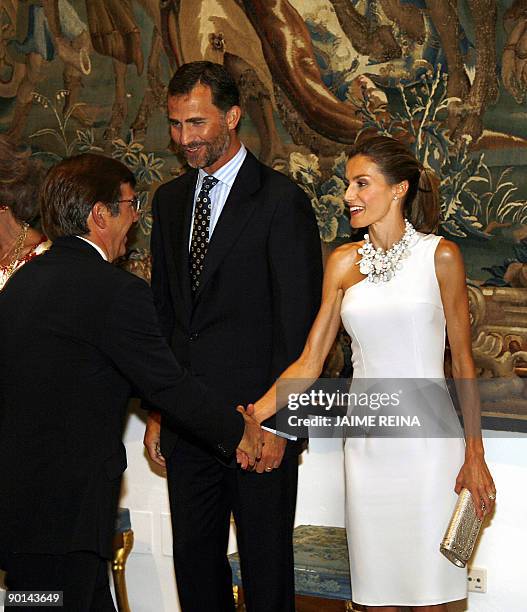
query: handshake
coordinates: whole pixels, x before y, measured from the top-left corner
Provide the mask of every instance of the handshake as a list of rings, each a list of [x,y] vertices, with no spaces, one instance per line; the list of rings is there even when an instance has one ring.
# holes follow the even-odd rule
[[[269,472],[279,467],[286,447],[286,439],[262,429],[255,413],[254,404],[249,404],[246,409],[242,405],[235,408],[243,417],[245,426],[243,435],[236,450],[236,459],[242,469],[260,473]],[[146,430],[144,438],[144,444],[151,460],[162,467],[165,467],[165,460],[160,449],[160,414],[152,411],[148,417]]]

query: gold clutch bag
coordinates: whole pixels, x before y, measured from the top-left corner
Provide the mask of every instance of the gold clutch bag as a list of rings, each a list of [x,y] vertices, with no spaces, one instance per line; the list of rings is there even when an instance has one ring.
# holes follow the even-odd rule
[[[464,488],[459,495],[456,505],[442,541],[440,545],[440,552],[455,565],[459,567],[464,568],[471,556],[482,524],[482,521],[477,517],[474,503],[469,490]]]

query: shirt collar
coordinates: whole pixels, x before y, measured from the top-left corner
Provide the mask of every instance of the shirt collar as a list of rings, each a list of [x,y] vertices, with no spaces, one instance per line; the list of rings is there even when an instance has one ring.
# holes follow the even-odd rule
[[[217,179],[230,187],[232,187],[237,175],[239,169],[244,161],[248,151],[242,142],[240,148],[237,152],[234,157],[212,174]],[[200,185],[205,176],[209,175],[201,168],[199,168],[198,182]]]
[[[75,236],[78,238],[86,242],[91,245],[94,249],[98,251],[102,258],[106,261],[108,261],[108,259],[104,251],[98,245],[86,238],[82,236]]]

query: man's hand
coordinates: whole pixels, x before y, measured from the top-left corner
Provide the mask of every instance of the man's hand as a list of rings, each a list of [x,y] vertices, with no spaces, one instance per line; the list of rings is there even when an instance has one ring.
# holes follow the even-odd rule
[[[153,411],[148,414],[146,428],[143,442],[150,458],[153,462],[164,468],[166,467],[165,460],[160,451],[160,419],[161,421],[160,413]]]
[[[256,464],[255,471],[259,473],[270,472],[280,466],[285,450],[287,442],[285,438],[276,435],[263,429],[263,446],[261,459]]]
[[[242,414],[245,422],[245,428],[243,436],[236,451],[237,459],[243,469],[247,469],[247,467],[252,467],[261,456],[262,452],[263,438],[262,431],[259,424],[252,415],[253,409],[249,407],[246,411],[241,405],[235,409]]]

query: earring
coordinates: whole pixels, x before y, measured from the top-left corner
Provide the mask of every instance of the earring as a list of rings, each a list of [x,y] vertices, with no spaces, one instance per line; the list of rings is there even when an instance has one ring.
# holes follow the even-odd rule
[[[10,208],[7,205],[0,205],[0,212],[5,212]]]
[[[393,201],[397,201],[398,200],[398,196],[393,196]]]

